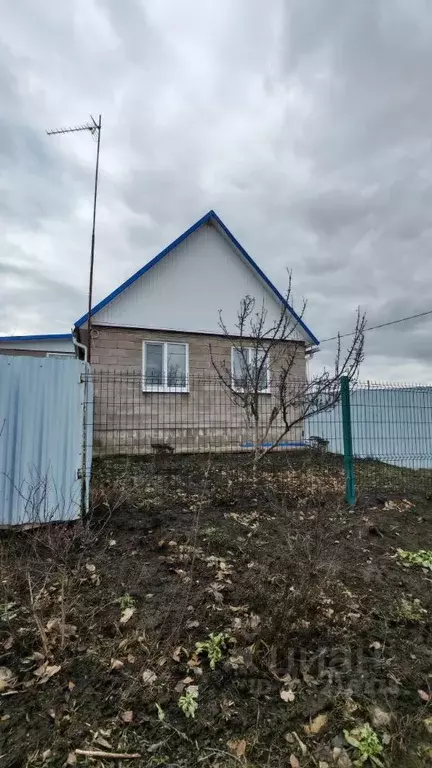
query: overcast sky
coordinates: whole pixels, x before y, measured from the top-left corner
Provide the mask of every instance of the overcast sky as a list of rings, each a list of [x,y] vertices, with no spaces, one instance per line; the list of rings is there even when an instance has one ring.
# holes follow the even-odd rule
[[[432,67],[432,11],[429,0],[207,0],[70,0],[67,4],[50,0],[2,0],[0,34],[0,333],[65,332],[85,312],[95,146],[89,134],[47,138],[44,129],[85,121],[89,112],[104,114],[95,274],[95,301],[104,296],[212,207],[282,291],[287,267],[292,268],[297,304],[308,298],[306,321],[320,339],[351,329],[357,304],[367,310],[370,325],[432,308],[432,101],[429,90]],[[432,317],[368,333],[362,377],[386,380],[432,381]],[[325,343],[317,359],[328,361],[333,345]]]

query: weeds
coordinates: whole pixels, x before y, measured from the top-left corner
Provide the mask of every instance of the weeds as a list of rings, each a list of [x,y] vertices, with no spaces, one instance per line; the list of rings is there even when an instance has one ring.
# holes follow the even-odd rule
[[[211,669],[214,670],[217,664],[222,660],[227,643],[231,638],[225,633],[216,633],[212,632],[209,636],[208,640],[196,643],[196,653],[198,654],[205,653],[208,657]]]
[[[189,685],[186,690],[184,694],[180,696],[178,701],[178,705],[181,710],[187,718],[195,718],[195,714],[198,708],[198,686]]]
[[[118,601],[120,605],[121,611],[122,613],[128,609],[135,609],[136,607],[136,601],[133,596],[129,595],[131,594],[126,593],[120,597]]]
[[[432,570],[432,550],[420,550],[415,552],[399,549],[398,548],[397,552],[399,556],[404,562],[405,564],[419,566]]]
[[[396,606],[396,617],[403,620],[416,622],[419,621],[424,621],[427,614],[427,610],[421,606],[421,601],[417,598],[409,601],[407,598],[402,598]]]
[[[369,724],[365,723],[364,725],[356,727],[350,731],[344,730],[344,736],[347,742],[357,750],[359,756],[354,763],[355,766],[361,766],[369,760],[376,766],[380,768],[384,765],[377,755],[383,754],[383,747],[377,734]]]

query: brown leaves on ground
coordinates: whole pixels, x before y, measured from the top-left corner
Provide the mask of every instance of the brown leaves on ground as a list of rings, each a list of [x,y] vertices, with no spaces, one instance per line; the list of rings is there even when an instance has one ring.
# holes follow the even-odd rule
[[[120,619],[120,624],[124,625],[125,624],[130,620],[136,611],[136,607],[128,607],[123,611],[122,611]]]
[[[310,736],[316,735],[327,725],[328,721],[328,717],[325,713],[321,713],[314,718],[310,723],[304,726],[305,732]]]
[[[238,758],[244,758],[247,746],[247,743],[245,739],[241,739],[237,740],[230,740],[227,742],[227,746],[230,752]]]
[[[16,683],[16,679],[12,671],[8,667],[2,666],[0,668],[0,692],[8,690],[13,688]]]
[[[39,667],[34,671],[34,675],[39,678],[38,680],[38,684],[45,684],[48,680],[59,672],[61,668],[61,665],[55,665],[49,664],[47,660]]]

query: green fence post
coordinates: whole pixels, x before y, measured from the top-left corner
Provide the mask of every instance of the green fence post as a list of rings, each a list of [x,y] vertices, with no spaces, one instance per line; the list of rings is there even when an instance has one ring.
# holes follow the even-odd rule
[[[343,435],[344,457],[344,465],[346,481],[346,500],[349,505],[354,506],[356,501],[356,493],[355,474],[353,456],[351,420],[349,378],[344,375],[341,379],[341,395],[342,417]]]

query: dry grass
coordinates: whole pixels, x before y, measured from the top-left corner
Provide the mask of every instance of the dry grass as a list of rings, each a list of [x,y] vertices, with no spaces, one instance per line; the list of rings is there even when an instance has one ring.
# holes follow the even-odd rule
[[[0,665],[11,674],[0,673],[0,735],[2,767],[28,766],[113,765],[112,759],[76,754],[75,750],[141,754],[120,764],[146,765],[287,766],[292,754],[302,768],[356,759],[356,750],[344,740],[343,731],[372,720],[375,706],[389,715],[389,723],[373,726],[383,743],[386,766],[426,765],[429,735],[423,723],[429,712],[430,628],[429,573],[404,567],[394,555],[397,547],[418,550],[432,532],[432,512],[425,500],[397,498],[365,506],[354,513],[341,502],[343,479],[339,466],[264,466],[253,484],[245,466],[234,468],[225,460],[213,463],[169,460],[156,470],[149,462],[114,462],[100,466],[93,490],[94,510],[91,520],[1,535]],[[196,717],[186,717],[178,703],[191,685],[198,688]],[[411,604],[419,598],[425,611],[407,616],[397,611],[402,599]],[[210,666],[207,650],[220,642],[221,658]]]

